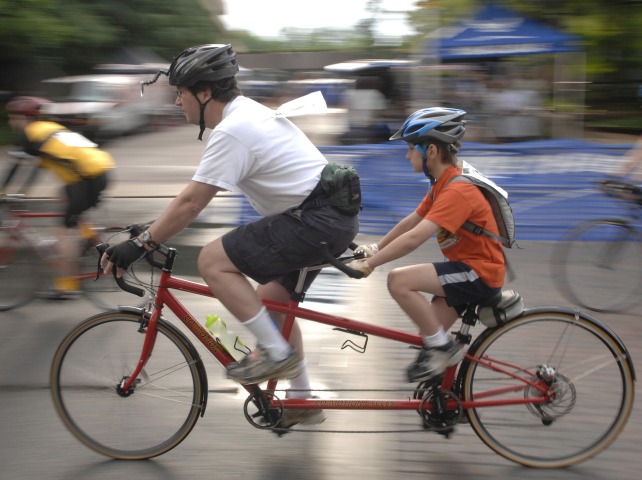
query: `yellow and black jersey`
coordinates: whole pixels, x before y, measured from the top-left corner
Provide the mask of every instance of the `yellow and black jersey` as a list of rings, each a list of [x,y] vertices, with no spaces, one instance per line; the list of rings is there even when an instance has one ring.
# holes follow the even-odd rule
[[[78,133],[69,130],[61,125],[54,122],[42,121],[36,121],[28,125],[25,129],[26,144],[25,149],[29,154],[40,156],[40,167],[50,170],[66,184],[73,184],[83,179],[94,178],[115,167],[115,164],[110,154],[100,149],[97,145]]]

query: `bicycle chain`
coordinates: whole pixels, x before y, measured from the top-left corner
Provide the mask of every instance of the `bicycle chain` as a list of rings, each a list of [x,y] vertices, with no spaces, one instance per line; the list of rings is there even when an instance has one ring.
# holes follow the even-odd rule
[[[414,429],[374,430],[339,430],[321,429],[291,428],[284,428],[272,427],[271,430],[280,436],[291,432],[304,433],[333,433],[356,434],[381,434],[404,433],[422,433],[429,432],[442,433],[440,429],[433,429],[422,427]],[[416,388],[411,390],[401,389],[314,389],[310,390],[306,389],[287,389],[290,391],[321,392],[395,392],[393,393],[408,392],[415,395],[419,390],[428,390],[424,389]],[[278,389],[267,393],[280,392],[287,391],[283,389]],[[421,416],[417,410],[417,414]]]

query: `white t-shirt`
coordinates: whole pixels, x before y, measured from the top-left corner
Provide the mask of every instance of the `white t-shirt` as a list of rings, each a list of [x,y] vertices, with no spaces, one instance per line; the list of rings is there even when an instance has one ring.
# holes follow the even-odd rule
[[[302,203],[318,183],[322,170],[327,163],[326,159],[298,127],[285,118],[276,118],[275,111],[247,97],[239,96],[224,107],[222,121],[212,130],[202,157],[193,179],[197,182],[213,185],[226,190],[239,190],[244,193],[253,207],[263,216],[281,213]]]

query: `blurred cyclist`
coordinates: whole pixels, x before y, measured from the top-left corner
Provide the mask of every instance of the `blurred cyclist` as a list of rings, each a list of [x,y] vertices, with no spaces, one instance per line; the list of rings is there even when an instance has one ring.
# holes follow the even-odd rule
[[[436,234],[437,241],[447,261],[408,266],[392,270],[388,277],[388,289],[395,300],[418,327],[423,340],[423,346],[416,361],[407,368],[409,382],[428,381],[439,377],[447,368],[463,359],[464,352],[446,333],[464,309],[465,304],[491,297],[501,291],[505,274],[505,262],[501,243],[484,235],[478,235],[463,228],[464,222],[469,221],[495,234],[499,232],[490,205],[477,186],[466,182],[448,182],[462,171],[456,156],[465,130],[464,111],[450,108],[424,108],[409,116],[399,131],[392,136],[390,140],[405,140],[408,145],[407,158],[415,172],[423,172],[431,181],[431,189],[415,211],[402,220],[377,243],[361,246],[356,250],[365,252],[368,258],[351,262],[349,266],[369,275],[376,267],[405,256],[416,249]],[[425,299],[422,293],[433,294],[432,302]]]
[[[242,95],[235,76],[239,70],[235,53],[230,45],[211,44],[188,48],[175,58],[167,71],[161,71],[147,84],[151,84],[162,74],[168,75],[170,84],[177,87],[176,104],[181,107],[188,123],[200,126],[199,140],[206,128],[212,129],[193,179],[150,227],[137,238],[109,248],[103,257],[104,271],[125,270],[147,250],[153,250],[158,243],[165,242],[188,226],[219,192],[239,188],[263,218],[235,229],[204,246],[197,261],[200,274],[224,306],[256,336],[258,348],[241,362],[230,364],[227,369],[228,377],[243,384],[262,382],[271,378],[290,378],[289,397],[309,397],[311,387],[304,361],[301,332],[295,323],[290,339],[292,346],[284,339],[275,323],[282,321],[279,314],[270,315],[260,299],[288,302],[295,287],[299,269],[321,261],[320,242],[325,241],[333,253],[343,253],[358,232],[358,216],[347,214],[330,205],[322,192],[320,181],[328,163],[324,157],[299,128],[287,119],[277,116],[274,111]],[[321,423],[325,418],[321,410],[293,410],[285,412],[279,426],[285,428],[298,423]],[[256,292],[246,276],[260,284]]]
[[[9,101],[6,107],[9,117],[9,124],[18,137],[16,144],[27,154],[38,158],[38,164],[22,187],[23,191],[33,185],[41,168],[52,172],[64,185],[61,194],[61,199],[65,204],[64,209],[63,226],[56,231],[59,242],[59,266],[62,276],[55,278],[53,288],[45,294],[48,298],[57,299],[71,298],[80,290],[79,281],[73,277],[78,274],[81,252],[80,233],[78,228],[80,215],[99,203],[101,193],[108,184],[108,171],[115,167],[112,157],[80,134],[71,131],[57,123],[39,119],[40,108],[49,101],[37,97],[19,96]],[[20,162],[16,162],[6,177],[1,190],[4,191],[20,166]]]
[[[629,177],[633,180],[639,183],[642,182],[642,134],[633,147],[628,151],[619,167],[614,173],[615,176],[622,177]]]

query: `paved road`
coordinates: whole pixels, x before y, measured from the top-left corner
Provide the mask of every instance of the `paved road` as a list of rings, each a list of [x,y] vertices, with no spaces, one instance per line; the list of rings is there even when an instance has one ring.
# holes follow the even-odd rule
[[[78,443],[65,429],[53,410],[48,389],[48,370],[55,348],[65,334],[80,320],[98,311],[82,299],[71,303],[35,302],[16,311],[0,313],[0,336],[4,341],[0,353],[0,462],[2,479],[111,479],[119,477],[162,480],[216,478],[253,480],[354,478],[457,479],[625,480],[633,477],[642,467],[638,443],[642,430],[639,401],[623,434],[606,452],[581,465],[566,470],[540,471],[520,467],[500,458],[479,441],[467,426],[461,426],[449,441],[433,433],[350,434],[296,433],[280,438],[249,426],[242,415],[243,395],[234,393],[235,386],[211,360],[205,363],[212,389],[207,411],[187,440],[174,450],[152,461],[124,462],[107,460]],[[372,338],[365,354],[338,349],[345,338],[329,328],[305,324],[304,329],[310,370],[317,388],[330,384],[354,388],[397,388],[404,366],[411,361],[412,351]],[[387,268],[382,268],[367,280],[359,282],[327,274],[309,295],[312,300],[337,296],[339,303],[314,303],[310,306],[367,321],[411,330],[410,323],[389,298],[384,285]],[[160,135],[150,139],[132,138],[112,146],[118,156],[121,187],[135,193],[156,191],[159,183],[168,195],[178,188],[190,167],[173,166],[176,152],[171,152],[172,138]],[[521,292],[528,305],[568,305],[553,288],[549,271],[551,242],[522,242],[523,249],[509,252],[519,277],[510,285]],[[418,425],[419,419],[413,412],[332,412],[324,426],[331,428],[368,429],[392,429],[400,425]],[[105,205],[106,216],[125,221],[159,213],[166,199],[120,200]],[[642,356],[642,333],[637,315],[632,313],[602,317],[627,344],[635,362]],[[186,275],[193,274],[194,245],[202,243],[203,238],[222,234],[224,229],[192,229],[175,240],[181,251],[179,270]],[[207,313],[221,309],[214,301],[197,298],[186,301],[196,318],[204,319]],[[440,258],[435,245],[427,245],[396,265]],[[173,173],[170,181],[157,170],[144,167],[166,162],[160,171]],[[186,159],[199,152],[187,142]],[[235,330],[243,336],[243,328],[231,322]],[[138,172],[135,182],[125,173]],[[359,240],[368,241],[375,237],[363,236]]]

